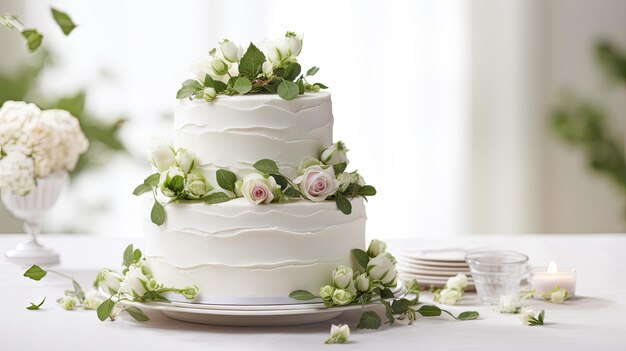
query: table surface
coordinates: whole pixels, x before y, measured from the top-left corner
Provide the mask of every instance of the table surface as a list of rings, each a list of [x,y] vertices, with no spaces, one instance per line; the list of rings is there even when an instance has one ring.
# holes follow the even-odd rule
[[[546,325],[536,327],[521,326],[517,316],[493,311],[493,307],[479,305],[475,294],[467,294],[459,305],[445,307],[456,314],[464,310],[478,310],[481,319],[473,321],[454,321],[444,317],[419,319],[414,325],[396,324],[376,330],[355,330],[360,311],[349,311],[331,321],[292,327],[222,327],[192,324],[169,319],[158,312],[148,312],[151,320],[142,324],[125,315],[115,322],[100,322],[93,311],[66,311],[54,302],[69,287],[68,281],[51,275],[38,282],[22,277],[24,268],[0,259],[0,316],[3,350],[115,350],[192,350],[196,349],[277,350],[312,350],[338,346],[323,344],[331,324],[348,323],[352,331],[349,344],[339,346],[344,350],[395,349],[409,347],[425,350],[437,349],[516,350],[575,350],[592,348],[598,350],[626,350],[626,234],[587,234],[582,235],[468,236],[444,240],[412,240],[390,241],[390,251],[397,253],[400,248],[432,248],[453,245],[457,247],[481,246],[502,249],[512,249],[529,254],[533,266],[546,266],[552,259],[564,266],[576,268],[578,274],[577,297],[559,305],[538,301],[527,301],[536,309],[546,309]],[[85,287],[90,285],[97,271],[103,267],[118,267],[121,262],[121,252],[132,241],[141,248],[141,240],[82,235],[43,235],[42,242],[61,253],[62,263],[54,269],[74,276]],[[23,239],[25,235],[0,235],[0,251],[4,252]],[[48,298],[41,311],[25,310],[30,301],[39,302],[44,295]],[[423,293],[421,301],[432,301],[429,293]]]

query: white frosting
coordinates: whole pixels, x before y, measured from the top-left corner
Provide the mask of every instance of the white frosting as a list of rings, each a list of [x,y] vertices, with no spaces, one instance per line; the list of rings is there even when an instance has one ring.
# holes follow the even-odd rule
[[[174,286],[198,285],[202,294],[199,301],[216,303],[227,297],[249,298],[256,297],[279,299],[285,300],[290,292],[297,289],[317,290],[323,284],[329,282],[332,269],[341,264],[351,265],[351,249],[365,247],[364,236],[366,215],[363,200],[359,198],[352,200],[353,210],[350,215],[345,215],[338,210],[335,203],[331,201],[316,203],[303,200],[285,203],[264,205],[254,205],[241,198],[224,203],[212,205],[197,203],[172,203],[166,207],[167,221],[160,227],[149,222],[151,199],[146,196],[145,249],[153,274],[158,281]]]
[[[201,168],[210,174],[218,168],[227,168],[245,173],[252,170],[252,164],[261,159],[267,158],[276,161],[283,173],[290,177],[295,176],[295,170],[300,161],[307,156],[318,157],[321,150],[332,143],[332,134],[333,120],[330,93],[307,93],[287,102],[275,94],[221,96],[211,103],[198,100],[178,100],[175,116],[175,146],[190,149],[195,152]]]

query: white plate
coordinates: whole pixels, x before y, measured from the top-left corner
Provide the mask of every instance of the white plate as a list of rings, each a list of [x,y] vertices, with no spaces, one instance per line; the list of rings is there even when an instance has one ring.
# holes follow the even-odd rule
[[[454,276],[460,273],[467,275],[470,274],[469,270],[449,268],[443,269],[438,269],[434,270],[432,269],[414,268],[413,266],[405,265],[399,265],[397,270],[410,273],[427,275],[442,276]]]
[[[465,257],[468,252],[470,252],[466,249],[458,248],[443,248],[439,249],[421,250],[412,249],[408,249],[402,252],[403,256],[417,259],[431,261],[456,262],[465,262]]]
[[[400,277],[405,280],[415,280],[421,284],[423,289],[424,288],[428,288],[428,285],[434,285],[437,287],[443,287],[447,283],[447,279],[430,279],[420,278],[410,274],[406,274],[400,273]],[[468,281],[467,291],[468,290],[474,290],[475,288],[473,282]]]
[[[450,278],[455,276],[457,274],[449,275],[432,275],[415,273],[406,271],[402,271],[401,273],[405,275],[410,275],[410,276],[422,279],[441,280],[446,280],[446,281]],[[470,275],[467,280],[473,283],[473,279]]]
[[[458,268],[468,267],[468,264],[465,262],[453,262],[437,261],[433,261],[423,260],[407,257],[401,257],[400,260],[408,264],[413,264],[431,267],[460,267]]]

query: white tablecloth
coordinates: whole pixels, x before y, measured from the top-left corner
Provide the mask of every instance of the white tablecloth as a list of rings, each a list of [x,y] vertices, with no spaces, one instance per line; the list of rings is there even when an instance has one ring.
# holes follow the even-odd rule
[[[477,310],[482,315],[477,321],[453,321],[447,318],[421,318],[413,326],[403,325],[385,326],[378,330],[355,330],[359,311],[345,313],[333,321],[295,327],[219,327],[193,324],[171,320],[157,312],[149,313],[151,321],[139,324],[126,315],[115,322],[100,322],[93,311],[65,311],[54,302],[69,286],[67,281],[51,275],[38,282],[22,277],[24,269],[4,260],[0,261],[0,350],[193,350],[198,349],[303,350],[339,347],[343,350],[403,350],[469,349],[484,350],[583,350],[626,350],[626,235],[589,234],[585,235],[549,235],[468,237],[452,241],[391,241],[390,246],[393,253],[408,246],[428,248],[452,243],[456,246],[479,245],[520,251],[529,254],[532,265],[545,265],[551,260],[578,269],[577,297],[561,305],[532,301],[537,308],[546,310],[546,325],[538,327],[521,326],[516,315],[499,314],[490,307],[478,305],[475,295],[468,293],[460,305],[448,307],[450,311]],[[43,242],[61,252],[62,264],[55,269],[74,275],[86,288],[90,285],[97,271],[103,267],[118,267],[121,263],[121,253],[131,239],[72,235],[43,235]],[[348,345],[324,345],[331,324],[348,323],[353,331]],[[0,234],[0,253],[12,248],[21,236]],[[26,311],[27,302],[39,302],[44,295],[48,300],[41,311]],[[422,301],[430,301],[430,294],[423,294]]]

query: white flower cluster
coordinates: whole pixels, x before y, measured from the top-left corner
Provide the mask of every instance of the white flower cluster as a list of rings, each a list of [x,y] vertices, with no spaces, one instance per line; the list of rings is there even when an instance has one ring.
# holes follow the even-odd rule
[[[80,155],[88,149],[88,141],[81,130],[78,120],[67,111],[55,109],[42,111],[34,104],[20,101],[6,101],[0,109],[0,188],[9,190],[18,195],[26,195],[35,187],[37,178],[44,178],[54,172],[60,170],[70,171],[74,169]]]
[[[208,74],[212,79],[226,83],[230,78],[239,75],[238,65],[244,53],[243,47],[227,39],[220,42],[218,47],[211,50],[209,54],[198,59],[190,68],[192,77],[202,83]],[[300,53],[302,48],[302,37],[293,32],[287,32],[284,37],[279,39],[265,42],[259,45],[264,54],[267,59],[262,65],[262,70],[263,74],[266,78],[272,76],[274,69],[280,68],[291,62],[297,62],[297,57]],[[216,95],[215,89],[211,88],[205,88],[205,99],[210,101],[214,99]]]
[[[327,344],[342,344],[347,342],[350,334],[350,330],[348,325],[341,324],[337,325],[332,324],[330,331],[330,337],[324,342]]]
[[[159,178],[158,187],[162,194],[167,197],[174,198],[199,199],[214,188],[207,183],[204,176],[198,168],[194,153],[190,150],[182,149],[175,150],[171,147],[161,138],[154,138],[147,152],[148,158],[152,165],[154,170],[160,174]]]
[[[322,286],[319,291],[319,296],[327,306],[339,306],[346,305],[353,302],[359,294],[370,293],[376,287],[395,287],[397,283],[397,272],[396,267],[397,261],[393,255],[386,251],[387,245],[382,241],[374,239],[370,244],[367,251],[369,259],[365,272],[355,271],[350,267],[342,265],[335,268],[331,276],[333,284]]]
[[[434,291],[434,301],[449,305],[453,305],[457,303],[463,298],[464,292],[467,287],[467,275],[460,273],[455,276],[450,278],[449,278],[444,288],[445,289]]]

